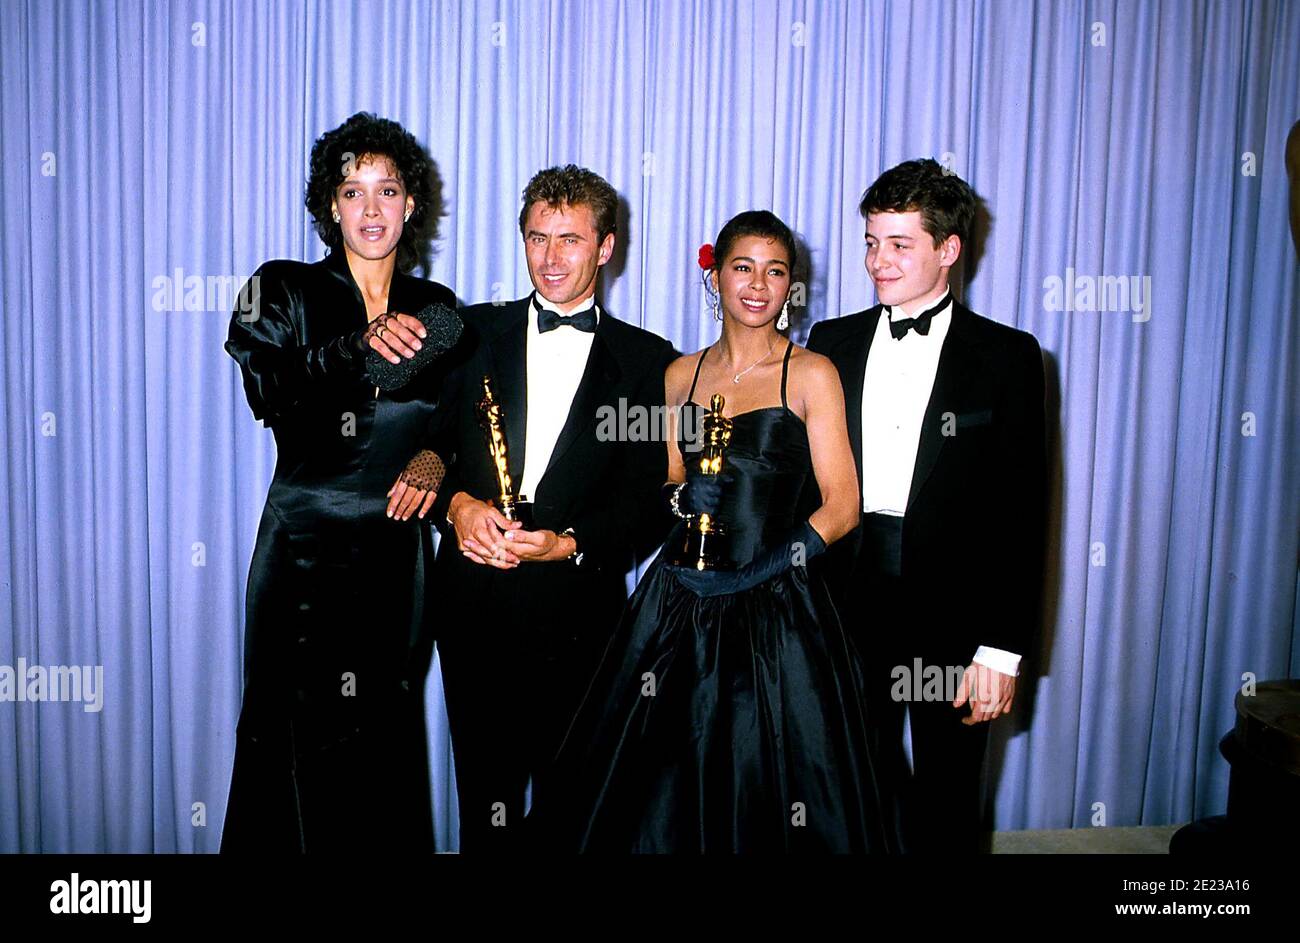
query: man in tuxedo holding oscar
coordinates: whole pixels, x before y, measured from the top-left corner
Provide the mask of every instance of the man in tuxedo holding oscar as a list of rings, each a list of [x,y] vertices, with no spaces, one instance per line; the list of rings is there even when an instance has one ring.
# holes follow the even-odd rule
[[[626,602],[626,572],[663,540],[670,522],[658,498],[667,475],[665,446],[650,417],[661,417],[665,369],[676,353],[666,340],[615,318],[595,300],[599,272],[615,247],[617,195],[608,183],[593,172],[570,165],[538,172],[525,188],[520,223],[533,293],[514,302],[473,305],[462,313],[466,328],[425,444],[447,460],[447,474],[436,494],[396,484],[389,509],[403,519],[415,512],[445,523],[432,602],[453,748],[459,798],[461,851],[469,853],[518,849],[527,791],[545,788],[546,773]],[[515,522],[503,514],[502,492],[507,486],[522,503]],[[626,429],[614,428],[608,416],[646,416]],[[484,377],[488,377],[497,409],[485,402]]]
[[[1031,335],[974,314],[950,294],[949,273],[968,241],[977,201],[970,186],[932,160],[916,160],[889,169],[867,190],[858,208],[866,223],[866,267],[881,303],[864,311],[814,325],[807,347],[831,358],[840,373],[862,494],[862,525],[827,555],[826,570],[868,672],[867,706],[903,790],[908,850],[932,853],[972,852],[980,849],[982,772],[989,722],[1011,710],[1019,668],[1037,613],[1041,578],[1045,488],[1044,379],[1039,345]],[[901,749],[905,711],[911,731],[912,770],[909,776]]]

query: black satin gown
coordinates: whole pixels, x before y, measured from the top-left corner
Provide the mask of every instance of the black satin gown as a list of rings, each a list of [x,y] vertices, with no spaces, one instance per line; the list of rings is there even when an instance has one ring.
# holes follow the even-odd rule
[[[531,824],[536,845],[557,850],[669,853],[821,852],[844,853],[898,851],[894,792],[879,778],[874,731],[868,725],[860,693],[861,670],[824,583],[801,566],[740,594],[701,598],[681,584],[668,561],[685,524],[675,529],[637,587],[558,756],[554,790],[538,797]],[[717,516],[730,529],[730,554],[737,567],[785,537],[804,518],[799,499],[813,466],[804,422],[784,404],[788,350],[782,377],[782,405],[736,414],[725,464],[734,478]]]
[[[257,271],[260,297],[256,318],[234,313],[226,349],[239,365],[249,406],[275,435],[277,458],[251,561],[246,600],[244,695],[237,731],[234,767],[222,841],[222,852],[433,851],[423,694],[432,642],[424,627],[423,601],[433,558],[432,530],[427,524],[386,518],[387,492],[410,458],[437,401],[438,367],[430,366],[400,390],[378,393],[364,376],[364,359],[348,348],[348,336],[367,325],[366,308],[341,250],[314,264],[271,261]],[[414,313],[434,299],[455,306],[454,293],[439,284],[395,273],[389,288],[389,310]]]

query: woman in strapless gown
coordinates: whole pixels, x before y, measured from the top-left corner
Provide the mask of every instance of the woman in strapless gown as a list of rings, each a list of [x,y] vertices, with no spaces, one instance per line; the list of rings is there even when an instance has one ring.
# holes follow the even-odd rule
[[[681,407],[680,431],[671,436],[668,498],[678,516],[706,511],[726,525],[730,569],[702,572],[673,564],[685,537],[686,520],[679,522],[637,587],[557,757],[550,790],[537,796],[529,823],[539,844],[558,850],[642,852],[890,852],[899,850],[893,790],[881,778],[874,732],[864,713],[860,668],[828,592],[805,562],[857,525],[858,485],[845,427],[842,389],[830,362],[781,338],[774,323],[784,309],[795,252],[790,232],[772,213],[742,213],[719,233],[716,262],[705,270],[725,311],[722,340],[668,368],[668,402]],[[692,466],[693,431],[714,391],[741,407],[723,410],[733,422],[721,481],[701,477]],[[821,503],[802,500],[820,491]]]

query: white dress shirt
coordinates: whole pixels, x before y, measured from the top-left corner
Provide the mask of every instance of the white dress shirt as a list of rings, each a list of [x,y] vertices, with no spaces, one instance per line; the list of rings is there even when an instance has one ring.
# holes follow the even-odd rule
[[[950,325],[952,305],[950,301],[931,321],[929,333],[923,336],[912,329],[900,340],[894,340],[888,322],[911,316],[900,307],[889,308],[879,320],[866,365],[862,394],[862,439],[863,459],[862,512],[904,516],[916,462],[922,424],[934,384],[940,353]]]
[[[560,326],[543,334],[538,331],[536,307],[529,301],[526,337],[526,376],[527,392],[524,461],[518,492],[522,499],[535,500],[537,487],[549,464],[554,447],[565,424],[575,395],[584,373],[595,335],[567,326]],[[534,297],[543,308],[570,315],[595,307],[598,322],[601,314],[593,296],[569,312],[560,312],[558,308],[537,293]]]
[[[915,468],[923,420],[934,386],[940,354],[951,323],[952,299],[932,318],[928,335],[921,335],[912,329],[896,341],[890,330],[890,322],[913,316],[900,306],[886,307],[871,343],[862,387],[862,512],[904,517]],[[979,646],[972,660],[1005,674],[1017,675],[1021,655],[986,646]]]

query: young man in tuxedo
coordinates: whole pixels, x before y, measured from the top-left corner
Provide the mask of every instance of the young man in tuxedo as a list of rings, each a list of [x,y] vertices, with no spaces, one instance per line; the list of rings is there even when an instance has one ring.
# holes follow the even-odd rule
[[[667,474],[665,446],[649,421],[612,431],[606,416],[661,416],[665,368],[676,355],[669,341],[615,318],[595,300],[599,270],[611,257],[615,243],[617,195],[609,184],[593,172],[570,165],[538,172],[525,188],[520,223],[533,293],[512,303],[476,305],[463,311],[465,330],[425,445],[447,460],[447,475],[437,493],[395,485],[389,509],[403,519],[415,512],[445,523],[432,598],[458,787],[461,851],[518,850],[527,788],[544,788],[546,773],[626,601],[625,574],[664,538],[670,522],[658,497]],[[533,503],[530,530],[508,520],[491,501],[501,491],[477,409],[487,374],[503,415],[509,471],[516,494]]]
[[[862,525],[827,556],[826,569],[868,671],[867,701],[906,798],[908,849],[922,852],[977,851],[981,841],[981,782],[989,722],[1011,710],[1020,663],[1038,610],[1045,497],[1044,384],[1040,347],[1031,335],[975,314],[951,296],[948,276],[969,238],[977,201],[970,186],[932,160],[916,160],[888,169],[866,192],[858,208],[866,223],[866,267],[881,303],[864,311],[814,325],[807,347],[831,358],[840,372],[862,493]],[[901,749],[905,709],[910,723],[913,762],[910,782]]]

